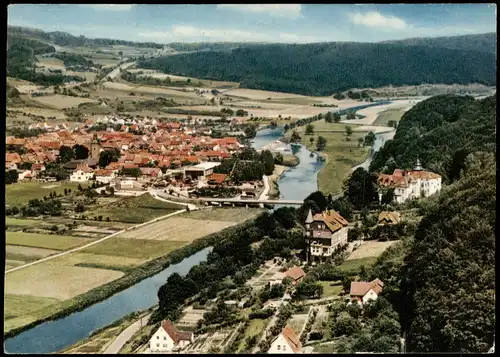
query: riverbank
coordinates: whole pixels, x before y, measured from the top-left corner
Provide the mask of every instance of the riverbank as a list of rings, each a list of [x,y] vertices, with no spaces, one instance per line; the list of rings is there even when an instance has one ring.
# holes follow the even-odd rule
[[[268,177],[270,189],[268,194],[268,198],[271,199],[278,199],[280,195],[279,187],[278,182],[279,179],[289,168],[283,165],[275,165],[275,168],[273,174]]]
[[[320,152],[325,161],[317,176],[317,181],[318,189],[326,195],[330,194],[334,195],[342,192],[342,184],[345,179],[353,167],[366,160],[369,154],[369,147],[359,147],[358,139],[365,137],[368,132],[355,130],[349,137],[343,132],[326,132],[315,133],[311,135],[304,135],[305,127],[303,126],[294,129],[301,137],[301,144],[305,146],[309,151],[316,152],[316,143],[319,136],[324,137],[327,141],[325,149]],[[290,137],[293,131],[288,131],[285,136]],[[342,124],[343,127],[347,126],[358,127],[355,125],[349,125]],[[334,128],[339,124],[331,123]],[[314,138],[312,144],[310,138]]]
[[[145,311],[139,311],[131,313],[116,321],[102,328],[95,331],[87,338],[76,343],[57,352],[59,354],[95,353],[100,354],[104,353],[113,343],[122,332],[141,319],[142,319],[152,313],[155,307],[153,307]]]
[[[287,154],[283,154],[283,160],[281,164],[281,165],[289,167],[294,167],[300,164],[300,159],[295,155]]]

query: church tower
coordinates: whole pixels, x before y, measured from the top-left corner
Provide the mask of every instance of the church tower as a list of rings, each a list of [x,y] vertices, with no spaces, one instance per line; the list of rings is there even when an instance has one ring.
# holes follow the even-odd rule
[[[90,156],[93,160],[94,159],[98,160],[99,158],[101,146],[97,137],[97,133],[94,133],[93,139],[91,140],[90,147]]]
[[[416,167],[415,165],[414,171],[423,171],[423,169],[420,162],[419,158],[417,158]]]

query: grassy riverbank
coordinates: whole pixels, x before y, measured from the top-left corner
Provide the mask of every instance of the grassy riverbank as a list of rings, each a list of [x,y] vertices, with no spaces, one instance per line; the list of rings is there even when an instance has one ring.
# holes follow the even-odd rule
[[[136,267],[132,271],[109,283],[97,287],[87,292],[35,312],[31,317],[33,320],[28,323],[27,321],[18,321],[22,326],[15,326],[11,324],[4,324],[4,328],[5,338],[13,337],[44,322],[61,318],[104,300],[116,293],[126,289],[142,280],[158,273],[166,268],[171,264],[175,264],[203,249],[211,246],[242,225],[239,225],[230,227],[196,240],[188,245],[176,250],[172,251],[164,256],[154,259]],[[252,221],[248,221],[241,224],[244,225],[248,224]]]
[[[308,135],[304,135],[305,125],[294,129],[301,135],[301,144],[305,145],[310,151],[316,151],[316,143],[320,135],[324,137],[327,141],[326,148],[320,153],[326,160],[325,164],[318,173],[318,188],[326,195],[339,193],[342,188],[342,183],[348,175],[352,167],[364,161],[368,157],[369,147],[359,147],[358,142],[358,138],[363,138],[368,132],[354,131],[348,138],[345,132],[325,131]],[[332,129],[336,129],[340,125],[334,123],[326,123],[325,125],[332,125]],[[286,133],[287,138],[291,137],[293,129]],[[348,125],[342,124],[342,127],[348,126],[357,127],[354,125]],[[312,144],[309,138],[314,138]],[[324,126],[323,130],[328,129]]]
[[[275,168],[273,173],[269,178],[269,184],[270,186],[269,195],[268,195],[270,199],[275,199],[279,198],[280,193],[279,188],[278,181],[281,175],[283,175],[286,170],[289,169],[285,166],[281,165],[275,165]]]

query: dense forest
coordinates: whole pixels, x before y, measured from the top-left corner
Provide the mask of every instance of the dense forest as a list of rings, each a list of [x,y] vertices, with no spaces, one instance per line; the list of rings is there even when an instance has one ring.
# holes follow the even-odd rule
[[[496,162],[494,154],[482,152],[469,155],[460,180],[441,193],[438,203],[428,211],[418,227],[413,244],[405,258],[405,264],[402,270],[401,294],[406,307],[402,310],[405,316],[409,350],[417,352],[486,352],[492,344],[495,327],[495,244],[496,198]]]
[[[107,39],[101,38],[91,39],[84,36],[74,36],[68,33],[59,31],[51,32],[45,32],[37,29],[14,26],[8,26],[8,32],[11,34],[15,34],[37,38],[41,40],[50,42],[60,46],[71,46],[94,47],[104,46],[121,45],[136,47],[158,48],[159,49],[163,48],[162,44],[147,42],[141,43],[121,40]]]
[[[417,85],[427,83],[459,84],[476,83],[491,85],[496,83],[496,56],[490,53],[477,52],[418,46],[408,46],[391,44],[361,43],[321,43],[300,45],[290,44],[257,45],[238,48],[226,52],[208,51],[164,57],[141,61],[138,66],[186,76],[208,79],[241,82],[240,87],[315,95],[330,95],[335,92],[351,88],[378,87],[386,85]]]
[[[496,152],[496,98],[492,96],[481,100],[476,100],[467,96],[445,95],[431,98],[419,103],[403,115],[393,140],[387,142],[375,155],[370,167],[370,171],[377,171],[392,172],[396,167],[404,169],[413,168],[418,157],[424,167],[442,175],[445,182],[451,182],[459,178],[460,171],[463,167],[467,155],[475,151],[483,151]]]
[[[393,41],[385,41],[381,43],[391,43],[400,45],[415,46],[423,46],[444,48],[468,51],[485,52],[493,54],[496,54],[496,46],[497,38],[496,33],[486,33],[484,34],[470,35],[446,37],[428,38],[415,38]]]

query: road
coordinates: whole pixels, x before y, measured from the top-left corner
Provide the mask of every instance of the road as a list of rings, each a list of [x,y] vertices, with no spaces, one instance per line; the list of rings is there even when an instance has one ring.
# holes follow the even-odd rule
[[[120,66],[116,68],[106,76],[100,80],[101,83],[109,80],[110,79],[114,79],[117,75],[121,73],[120,69],[121,71],[125,70],[132,66],[136,64],[135,60],[134,62],[131,62],[125,63]]]
[[[179,205],[182,205],[182,203],[173,201],[163,198],[154,190],[148,190],[149,193],[156,199],[164,202],[171,203]],[[200,209],[200,208],[193,204],[187,204],[188,207],[191,211]]]
[[[135,322],[125,329],[106,349],[102,354],[117,354],[123,347],[132,337],[133,335],[141,329],[141,327],[146,325],[148,321],[151,314],[148,314]]]
[[[102,242],[126,231],[129,231],[148,224],[180,214],[187,211],[183,209],[167,215],[160,217],[154,219],[147,222],[136,225],[120,231],[80,247],[75,248],[64,252],[41,259],[28,264],[17,267],[6,271],[5,274],[29,267],[43,262],[75,252],[80,250],[85,249],[91,246]]]

